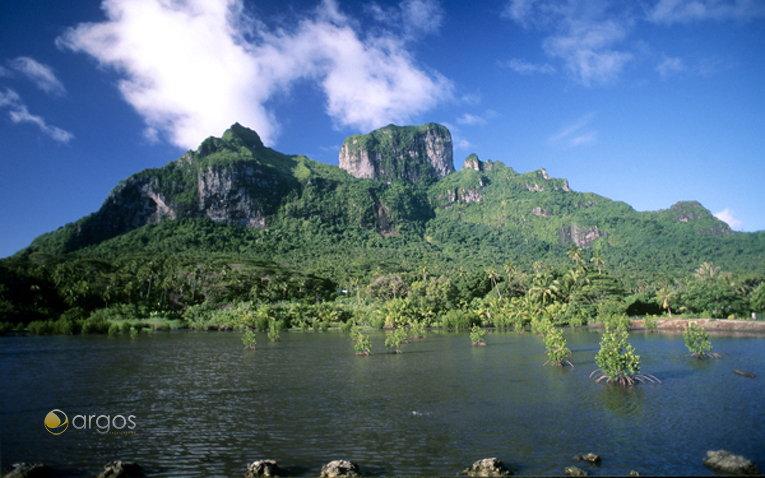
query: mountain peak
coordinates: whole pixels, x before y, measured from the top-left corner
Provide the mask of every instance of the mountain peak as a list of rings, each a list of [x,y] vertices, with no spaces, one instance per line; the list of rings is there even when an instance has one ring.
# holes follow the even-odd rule
[[[354,135],[346,138],[339,155],[339,166],[356,178],[365,178],[389,183],[394,180],[403,180],[414,183],[424,179],[437,181],[454,171],[452,141],[449,129],[433,122],[419,126],[403,126],[389,125],[364,135]]]
[[[253,130],[243,126],[236,121],[223,135],[222,140],[233,143],[238,142],[249,148],[259,149],[265,147],[261,139],[257,133]]]

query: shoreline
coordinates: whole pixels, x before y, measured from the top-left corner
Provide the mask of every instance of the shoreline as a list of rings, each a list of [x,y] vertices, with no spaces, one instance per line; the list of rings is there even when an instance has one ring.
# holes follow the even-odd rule
[[[760,333],[765,334],[765,321],[741,320],[734,319],[676,318],[667,318],[663,319],[657,319],[657,330],[662,331],[682,331],[686,329],[690,322],[694,322],[709,332],[727,332]],[[635,319],[631,321],[631,329],[641,329],[645,330],[644,319]],[[602,323],[596,325],[602,327]]]

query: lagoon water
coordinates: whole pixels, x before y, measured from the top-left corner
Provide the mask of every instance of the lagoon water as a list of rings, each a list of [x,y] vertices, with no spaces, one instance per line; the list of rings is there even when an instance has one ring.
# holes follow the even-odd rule
[[[43,462],[71,476],[93,475],[114,458],[138,462],[152,476],[204,476],[241,477],[249,462],[270,457],[297,476],[318,476],[322,465],[336,458],[358,462],[363,474],[373,476],[452,476],[477,459],[496,456],[521,475],[560,475],[575,454],[593,452],[603,456],[600,467],[589,470],[592,475],[625,475],[634,469],[645,475],[714,475],[700,463],[708,449],[725,449],[745,456],[765,470],[765,336],[711,335],[714,350],[722,359],[701,361],[687,357],[681,334],[632,333],[629,340],[641,357],[642,370],[661,378],[662,384],[645,383],[629,389],[589,381],[601,335],[592,330],[565,332],[575,369],[546,366],[543,342],[536,335],[497,331],[487,336],[488,347],[471,347],[467,333],[430,331],[428,337],[402,346],[403,354],[384,354],[384,332],[372,332],[373,356],[355,356],[347,334],[282,332],[282,341],[273,345],[260,333],[258,351],[243,351],[239,332],[142,334],[135,343],[126,336],[0,337],[0,427],[3,468],[20,461]],[[81,430],[83,420],[72,421],[76,415],[134,416],[135,428],[99,433],[95,422]],[[52,408],[66,412],[71,424],[63,434],[54,437],[42,425]],[[732,373],[733,368],[753,372],[758,378],[750,379]]]

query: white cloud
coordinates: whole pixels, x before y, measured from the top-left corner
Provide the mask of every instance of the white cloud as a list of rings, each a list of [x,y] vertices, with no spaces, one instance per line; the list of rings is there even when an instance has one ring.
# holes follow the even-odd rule
[[[656,67],[656,71],[664,78],[680,73],[688,69],[687,68],[684,62],[681,58],[677,57],[671,58],[665,56],[662,62]]]
[[[659,0],[655,6],[648,15],[649,20],[658,23],[670,24],[675,23],[686,23],[705,20],[733,20],[744,21],[762,17],[765,17],[765,3],[761,0]]]
[[[70,133],[58,127],[48,125],[41,116],[32,115],[29,111],[27,107],[16,92],[6,88],[5,92],[0,91],[0,108],[7,108],[11,120],[15,123],[31,123],[37,126],[44,133],[56,141],[66,143],[75,137]]]
[[[391,33],[405,41],[417,40],[422,37],[439,31],[443,22],[444,15],[443,8],[436,0],[403,0],[395,7],[384,7],[374,2],[366,7],[377,22],[384,26]]]
[[[543,64],[538,64],[529,62],[519,59],[512,59],[508,61],[503,61],[499,63],[501,67],[510,69],[520,74],[527,75],[536,73],[549,74],[553,74],[557,71],[553,66],[547,63]]]
[[[576,120],[575,122],[562,128],[559,132],[548,138],[548,142],[554,144],[560,144],[571,147],[589,144],[598,140],[598,132],[595,130],[586,130],[587,126],[591,123],[595,116],[595,113],[589,113]]]
[[[103,65],[116,69],[123,77],[118,86],[124,98],[146,121],[149,137],[156,137],[157,130],[167,134],[171,142],[182,147],[194,148],[207,136],[219,133],[236,121],[256,129],[267,144],[273,144],[279,129],[275,114],[265,106],[274,94],[288,91],[295,80],[306,79],[319,85],[327,97],[326,109],[336,126],[370,130],[392,122],[401,123],[450,97],[453,85],[442,75],[420,69],[405,47],[405,42],[389,31],[364,36],[351,19],[341,12],[334,0],[325,0],[291,30],[270,30],[244,13],[242,0],[187,0],[183,2],[162,0],[104,0],[102,5],[108,20],[102,23],[81,24],[69,30],[57,40],[60,46],[92,55]],[[408,0],[399,5],[417,19],[436,4],[422,0]],[[433,20],[425,26],[432,31],[440,21]]]
[[[547,34],[542,45],[547,56],[561,60],[566,70],[577,82],[585,86],[609,83],[617,79],[627,63],[633,59],[633,54],[618,48],[619,44],[625,40],[631,28],[632,20],[629,7],[624,8],[619,14],[613,14],[610,1],[569,0],[565,2],[552,0],[509,0],[503,15],[525,28],[533,27]],[[536,65],[518,62],[507,65],[520,73],[537,72]],[[555,71],[554,67],[547,65],[540,72],[551,73]]]
[[[9,62],[12,68],[21,73],[30,80],[35,83],[38,88],[51,95],[63,96],[66,92],[64,85],[56,76],[52,69],[48,66],[40,63],[29,57],[19,57]]]
[[[714,212],[714,216],[720,220],[726,223],[733,229],[740,229],[744,222],[734,217],[734,212],[728,208],[723,209],[725,210],[715,213]]]
[[[487,121],[483,117],[466,113],[457,119],[457,124],[470,125],[484,125]]]

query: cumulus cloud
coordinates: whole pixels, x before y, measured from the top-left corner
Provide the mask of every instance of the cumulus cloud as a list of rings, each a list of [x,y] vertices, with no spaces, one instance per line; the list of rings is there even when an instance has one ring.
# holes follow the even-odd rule
[[[686,23],[705,20],[736,20],[743,21],[765,17],[765,3],[761,0],[660,0],[651,10],[648,16],[649,20],[658,23],[670,24],[675,23]]]
[[[548,142],[554,144],[559,144],[571,147],[585,145],[597,141],[599,133],[595,130],[588,130],[588,126],[595,117],[595,113],[590,113],[581,117],[571,124],[564,127],[555,134],[548,138]]]
[[[334,0],[325,0],[291,30],[267,28],[264,23],[246,15],[241,0],[103,0],[102,7],[108,19],[104,22],[81,24],[65,32],[57,41],[61,47],[91,55],[103,66],[115,69],[122,77],[118,85],[123,96],[146,121],[146,137],[156,137],[161,131],[177,146],[192,148],[207,136],[220,132],[236,121],[254,128],[267,144],[273,144],[279,132],[277,117],[266,105],[275,94],[286,92],[297,80],[307,80],[319,86],[326,96],[326,110],[336,126],[370,130],[392,122],[405,122],[414,115],[426,111],[451,95],[452,83],[439,73],[419,68],[406,48],[406,41],[393,33],[379,29],[373,34],[364,34],[350,17],[342,12]],[[424,0],[406,0],[399,7],[418,18],[437,4]],[[441,23],[434,20],[426,25],[433,32]]]
[[[631,28],[632,18],[626,11],[616,15],[610,11],[611,4],[607,1],[595,2],[580,0],[571,0],[564,2],[556,0],[510,0],[505,7],[504,16],[525,28],[534,28],[546,33],[542,46],[547,56],[560,60],[569,74],[578,82],[585,86],[608,83],[618,78],[627,63],[633,59],[633,54],[618,47],[625,40]],[[534,67],[520,62],[508,66],[519,72],[535,72]],[[552,73],[555,69],[545,68],[543,72]]]
[[[10,119],[15,123],[31,123],[35,125],[44,133],[56,141],[66,143],[75,137],[70,133],[60,128],[54,126],[48,125],[42,117],[31,114],[19,95],[13,90],[6,88],[4,92],[0,90],[0,108],[8,109]]]
[[[743,221],[740,220],[734,217],[734,211],[727,208],[722,211],[715,213],[714,212],[714,216],[720,220],[726,223],[733,229],[739,229],[743,225]]]
[[[19,57],[9,62],[10,66],[30,80],[39,88],[43,91],[51,95],[62,96],[67,92],[63,84],[56,76],[52,69],[48,66],[40,63],[29,57]]]

